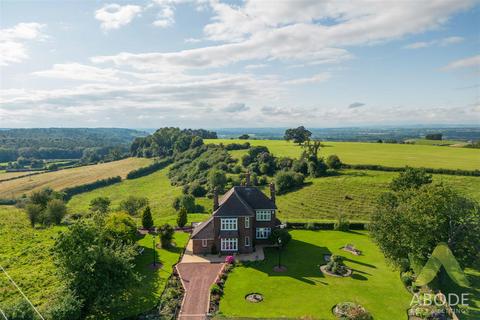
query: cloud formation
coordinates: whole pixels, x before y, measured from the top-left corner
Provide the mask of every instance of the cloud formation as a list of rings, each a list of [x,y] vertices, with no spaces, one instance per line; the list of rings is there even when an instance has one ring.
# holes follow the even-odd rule
[[[46,35],[42,33],[45,25],[33,22],[27,23],[19,23],[10,28],[0,29],[0,66],[6,66],[13,63],[18,63],[29,58],[27,47],[28,41],[40,40],[45,39]]]
[[[442,69],[448,71],[460,69],[471,68],[476,72],[480,72],[480,55],[470,57],[454,61],[450,63]]]
[[[410,49],[418,49],[430,47],[435,46],[443,47],[454,44],[460,43],[464,41],[464,37],[453,36],[452,37],[448,37],[424,42],[415,42],[407,45],[403,48]]]
[[[246,111],[250,110],[249,109],[244,103],[232,103],[222,109],[225,112],[232,113],[236,113]]]
[[[348,107],[349,109],[353,109],[358,108],[365,106],[365,104],[360,102],[353,102],[355,103],[351,103]]]
[[[95,11],[95,18],[101,22],[101,26],[103,30],[108,30],[117,29],[128,24],[137,16],[142,12],[142,7],[137,5],[123,5],[115,4],[108,4]]]

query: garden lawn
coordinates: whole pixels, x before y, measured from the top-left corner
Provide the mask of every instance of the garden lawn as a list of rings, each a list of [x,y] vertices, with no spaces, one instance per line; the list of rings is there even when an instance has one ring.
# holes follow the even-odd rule
[[[146,176],[135,179],[125,180],[120,183],[77,195],[72,198],[68,203],[69,210],[72,212],[84,213],[88,211],[90,201],[97,197],[109,197],[112,202],[111,207],[114,209],[118,208],[120,202],[130,196],[148,197],[155,225],[159,225],[165,223],[176,225],[176,220],[177,214],[175,210],[172,206],[173,200],[182,193],[181,187],[171,186],[170,182],[167,176],[169,167],[163,169]],[[205,207],[206,211],[211,212],[212,206],[212,200],[204,198],[199,198],[195,201]],[[194,221],[202,221],[208,219],[208,214],[189,214],[189,222]],[[140,214],[137,218],[137,223],[140,224]]]
[[[93,316],[87,319],[103,320],[112,319],[123,319],[129,317],[134,316],[152,309],[159,303],[159,299],[173,270],[173,266],[178,262],[181,253],[189,238],[189,234],[182,232],[176,232],[173,242],[176,245],[168,249],[156,248],[156,262],[162,264],[161,268],[155,270],[150,267],[153,262],[153,236],[147,235],[138,241],[139,246],[144,248],[143,253],[136,258],[136,270],[143,278],[139,285],[135,285],[128,289],[126,293],[118,297],[107,310],[99,311]],[[156,245],[160,244],[158,236],[155,239]]]
[[[307,184],[302,188],[286,194],[277,196],[278,216],[283,221],[301,222],[314,221],[334,221],[338,213],[344,213],[351,221],[360,222],[368,221],[374,209],[376,198],[382,193],[386,191],[390,182],[399,173],[365,170],[341,170],[338,175],[324,177],[312,179],[307,179]],[[480,177],[441,175],[434,174],[433,178],[434,182],[442,182],[450,185],[469,197],[480,202]]]
[[[264,318],[283,317],[295,318],[308,317],[319,319],[335,319],[330,310],[338,302],[349,301],[360,303],[378,320],[397,320],[406,319],[406,311],[410,305],[411,296],[400,281],[399,272],[392,270],[386,263],[384,257],[365,232],[311,231],[295,230],[291,232],[293,238],[282,254],[282,262],[288,269],[284,274],[271,271],[278,261],[278,251],[272,248],[266,249],[266,261],[249,263],[235,268],[227,279],[224,295],[220,303],[221,314],[228,317],[260,317]],[[346,265],[354,270],[352,277],[339,278],[323,275],[319,269],[320,264],[324,264],[323,255],[332,253],[344,256]],[[344,244],[352,243],[365,254],[361,256],[355,256],[340,249]],[[245,300],[245,296],[250,293],[262,293],[265,301],[259,303],[250,303]]]
[[[443,168],[471,170],[480,169],[480,150],[468,148],[450,148],[428,145],[396,144],[376,143],[344,142],[334,142],[326,141],[320,151],[321,156],[327,156],[331,154],[337,154],[343,162],[349,164],[374,164],[395,167],[403,167],[407,165],[414,167]],[[280,140],[248,140],[251,145],[260,145],[268,147],[273,154],[278,157],[285,156],[293,158],[297,158],[301,155],[302,149],[296,143]],[[213,139],[204,141],[207,143],[223,144],[238,143],[245,143],[247,140]],[[241,150],[234,151],[233,155],[239,157],[247,151]]]

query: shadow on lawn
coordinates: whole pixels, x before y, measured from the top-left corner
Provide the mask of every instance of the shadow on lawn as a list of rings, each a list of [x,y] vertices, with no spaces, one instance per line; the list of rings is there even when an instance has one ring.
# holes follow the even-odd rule
[[[313,285],[321,284],[328,285],[328,283],[321,281],[320,278],[324,278],[323,274],[320,270],[320,266],[326,263],[323,256],[332,254],[328,248],[315,245],[294,239],[292,239],[286,248],[281,251],[281,264],[287,267],[287,271],[283,272],[277,272],[273,271],[274,266],[278,265],[278,249],[274,248],[265,248],[265,260],[257,262],[244,263],[245,267],[253,268],[265,273],[269,276],[291,277],[303,282]]]

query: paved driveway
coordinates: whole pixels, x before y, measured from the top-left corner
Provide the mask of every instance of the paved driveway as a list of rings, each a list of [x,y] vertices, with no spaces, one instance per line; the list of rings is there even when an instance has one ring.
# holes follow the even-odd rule
[[[208,311],[209,303],[209,298],[210,288],[223,267],[223,263],[181,263],[176,266],[186,292],[181,310],[180,311],[179,319],[184,320],[201,320],[206,319],[206,315]]]

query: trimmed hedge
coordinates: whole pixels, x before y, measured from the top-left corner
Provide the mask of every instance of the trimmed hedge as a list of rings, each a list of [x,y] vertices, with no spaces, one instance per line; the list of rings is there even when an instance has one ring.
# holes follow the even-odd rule
[[[16,199],[0,199],[0,205],[14,205],[18,202],[17,201]]]
[[[172,159],[171,158],[167,158],[160,161],[154,163],[148,166],[137,169],[131,171],[127,174],[126,179],[133,179],[142,177],[150,174],[154,172],[162,169],[172,163]]]
[[[310,222],[306,223],[302,222],[287,222],[286,225],[288,229],[312,230],[334,230],[335,222]],[[349,225],[349,229],[352,230],[367,230],[368,223],[350,223]]]
[[[434,168],[420,168],[425,170],[425,172],[432,174],[445,174],[450,175],[471,176],[480,176],[480,170],[470,170],[456,169]],[[356,165],[346,164],[342,164],[342,168],[345,169],[369,170],[379,171],[400,172],[405,171],[405,167],[387,167],[389,166],[362,164]]]
[[[88,192],[93,190],[121,182],[122,180],[120,176],[115,176],[117,177],[112,177],[105,179],[96,180],[95,182],[85,184],[67,188],[66,188],[60,191],[64,193],[64,200],[66,201],[70,200],[73,196],[81,193]]]

